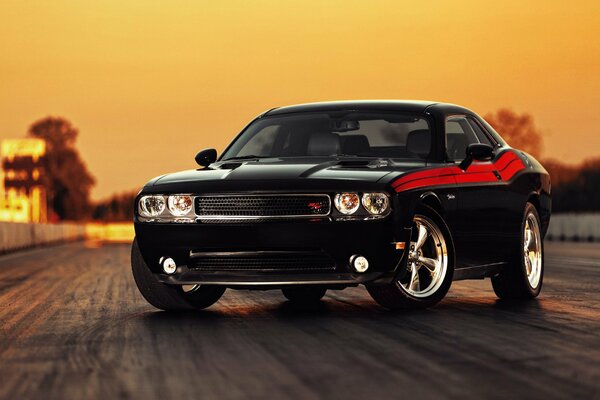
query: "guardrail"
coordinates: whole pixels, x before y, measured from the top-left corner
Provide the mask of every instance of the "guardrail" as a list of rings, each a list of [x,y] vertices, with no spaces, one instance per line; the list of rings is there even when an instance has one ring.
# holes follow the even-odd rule
[[[71,223],[51,224],[12,223],[12,222],[0,222],[0,253],[54,243],[76,240],[85,238],[85,226]]]
[[[586,241],[595,242],[600,241],[600,213],[564,213],[560,214],[553,214],[550,223],[546,238],[549,240],[562,241]]]
[[[66,242],[85,239],[105,243],[131,243],[134,236],[133,223],[119,223],[99,224],[95,223],[81,224],[70,223],[48,224],[18,223],[12,222],[0,222],[0,254],[22,249],[57,243]]]

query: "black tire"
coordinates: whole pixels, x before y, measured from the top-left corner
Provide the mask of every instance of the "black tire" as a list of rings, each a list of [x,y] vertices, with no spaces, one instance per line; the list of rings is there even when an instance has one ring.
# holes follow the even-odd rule
[[[451,285],[454,271],[454,248],[449,230],[441,215],[432,208],[427,206],[422,206],[415,215],[415,219],[424,217],[435,223],[444,239],[446,245],[447,255],[447,263],[445,275],[441,281],[441,285],[432,294],[425,297],[416,297],[407,292],[398,279],[388,284],[368,285],[366,287],[372,298],[380,305],[385,308],[393,310],[400,309],[420,309],[430,307],[436,304],[445,297]],[[404,258],[403,262],[407,262],[408,253]]]
[[[167,311],[202,309],[206,308],[218,301],[225,291],[225,287],[215,286],[201,286],[190,292],[184,292],[180,286],[168,285],[159,281],[150,270],[146,264],[142,256],[135,238],[132,245],[131,257],[132,271],[135,282],[140,292],[147,302],[159,309]]]
[[[319,302],[323,298],[326,293],[326,289],[321,287],[315,286],[298,286],[296,287],[287,287],[282,289],[282,293],[289,301],[300,304],[306,304]]]
[[[519,245],[510,263],[497,275],[491,278],[492,284],[494,291],[499,298],[508,300],[523,299],[531,299],[538,296],[542,287],[544,271],[544,258],[543,241],[541,235],[541,223],[538,212],[534,205],[528,202],[525,206],[521,223],[521,231]],[[527,268],[525,264],[524,250],[525,242],[525,225],[529,215],[532,215],[537,221],[540,236],[541,256],[541,268],[539,282],[535,288],[530,284],[527,274]]]

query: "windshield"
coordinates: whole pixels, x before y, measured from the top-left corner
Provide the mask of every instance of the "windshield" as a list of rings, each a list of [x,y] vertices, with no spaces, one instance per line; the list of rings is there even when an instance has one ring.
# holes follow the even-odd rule
[[[429,124],[425,118],[417,115],[379,112],[323,112],[321,113],[303,113],[261,118],[252,123],[233,143],[223,155],[221,159],[276,157],[280,158],[297,157],[338,157],[345,156],[411,159],[424,159],[429,155],[431,148],[431,134]]]

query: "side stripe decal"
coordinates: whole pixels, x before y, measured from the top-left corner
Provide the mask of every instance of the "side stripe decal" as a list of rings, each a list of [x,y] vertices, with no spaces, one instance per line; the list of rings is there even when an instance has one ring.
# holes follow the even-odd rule
[[[496,172],[500,175],[502,181],[507,181],[511,179],[519,172],[526,168],[521,159],[512,151],[508,150],[500,155],[495,161],[481,162],[475,162],[465,171],[461,170],[458,166],[451,166],[436,168],[410,173],[397,179],[391,184],[395,191],[398,192],[425,187],[467,183],[490,183],[499,182]]]

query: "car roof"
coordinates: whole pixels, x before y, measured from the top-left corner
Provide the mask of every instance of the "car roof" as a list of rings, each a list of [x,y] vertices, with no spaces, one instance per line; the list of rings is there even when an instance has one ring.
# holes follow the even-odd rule
[[[411,112],[415,112],[420,113],[425,111],[429,107],[440,103],[432,101],[402,100],[356,100],[352,101],[339,101],[321,102],[301,104],[287,106],[271,109],[262,115],[265,116],[304,112],[332,111],[343,110],[379,110]]]

